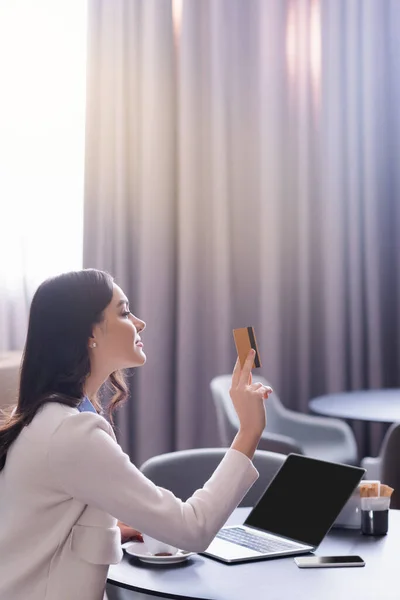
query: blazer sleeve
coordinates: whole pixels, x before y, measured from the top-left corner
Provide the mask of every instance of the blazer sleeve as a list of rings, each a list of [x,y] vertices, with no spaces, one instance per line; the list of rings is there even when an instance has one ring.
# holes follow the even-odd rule
[[[204,551],[258,477],[258,473],[249,458],[237,450],[229,449],[210,479],[184,503],[171,492],[155,485],[136,468],[112,436],[111,426],[103,417],[89,412],[66,417],[51,436],[48,452],[48,462],[55,485],[69,496],[105,511],[121,521],[152,537],[186,550],[198,552]]]

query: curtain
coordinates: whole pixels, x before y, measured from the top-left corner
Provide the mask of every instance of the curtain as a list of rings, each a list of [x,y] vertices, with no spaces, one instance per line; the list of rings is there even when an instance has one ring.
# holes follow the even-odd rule
[[[130,374],[133,399],[121,412],[117,427],[121,443],[130,454],[143,458],[175,445],[175,384],[177,307],[176,222],[177,202],[176,171],[177,165],[175,61],[170,3],[151,0],[145,2],[119,0],[111,2],[89,2],[88,78],[86,132],[85,213],[84,238],[84,265],[108,270],[129,297],[132,310],[149,324],[143,337],[148,360],[144,369]]]
[[[213,376],[231,371],[236,358],[231,329],[250,325],[255,326],[263,365],[259,373],[268,378],[287,407],[306,412],[309,399],[319,394],[361,388],[399,386],[398,310],[399,178],[395,157],[399,142],[399,60],[395,46],[400,26],[400,6],[394,1],[355,0],[350,3],[345,0],[185,0],[181,3],[161,0],[103,0],[89,3],[88,97],[86,152],[84,266],[108,269],[130,298],[133,311],[149,324],[143,335],[148,363],[130,375],[132,398],[118,416],[118,433],[123,446],[140,463],[151,455],[180,448],[218,445],[216,419],[208,384]],[[375,452],[382,432],[375,426]]]

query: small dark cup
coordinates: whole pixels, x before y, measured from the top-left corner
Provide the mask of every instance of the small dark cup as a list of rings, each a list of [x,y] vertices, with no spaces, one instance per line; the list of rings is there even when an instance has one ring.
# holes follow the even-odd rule
[[[386,535],[388,531],[388,520],[389,510],[361,510],[361,531],[363,535],[379,536]]]

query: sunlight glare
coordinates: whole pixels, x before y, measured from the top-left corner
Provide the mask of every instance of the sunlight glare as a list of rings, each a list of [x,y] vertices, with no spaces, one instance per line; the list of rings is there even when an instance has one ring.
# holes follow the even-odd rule
[[[13,0],[9,2],[0,2],[0,71],[2,75],[2,92],[0,100],[0,253],[0,286],[10,290],[21,286],[21,279],[33,286],[48,276],[62,271],[82,267],[84,134],[85,112],[86,44],[86,3],[81,0]]]

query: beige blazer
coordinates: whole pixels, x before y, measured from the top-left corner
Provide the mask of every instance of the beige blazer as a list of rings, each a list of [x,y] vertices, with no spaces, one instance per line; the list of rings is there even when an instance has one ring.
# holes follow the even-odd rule
[[[122,557],[120,531],[116,525],[117,519],[151,536],[186,550],[203,552],[259,475],[251,461],[240,452],[229,450],[210,480],[186,502],[179,500],[170,492],[153,484],[131,462],[116,441],[112,428],[102,416],[57,404],[46,404],[23,431],[9,450],[5,467],[0,474],[0,600],[102,600],[109,565],[118,563]]]

